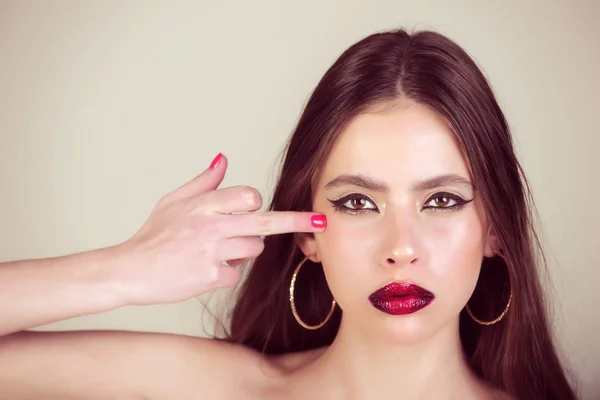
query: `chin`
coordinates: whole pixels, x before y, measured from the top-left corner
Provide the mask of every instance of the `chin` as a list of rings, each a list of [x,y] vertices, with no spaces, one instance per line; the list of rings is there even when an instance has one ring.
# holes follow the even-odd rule
[[[431,338],[436,332],[430,321],[417,314],[399,316],[383,315],[379,322],[371,324],[371,329],[376,328],[372,331],[377,335],[379,340],[392,345],[402,346],[419,344]]]

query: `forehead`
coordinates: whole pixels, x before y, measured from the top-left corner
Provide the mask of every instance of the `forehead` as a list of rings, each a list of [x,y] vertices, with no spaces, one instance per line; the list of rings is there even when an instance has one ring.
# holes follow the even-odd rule
[[[453,173],[469,178],[468,166],[454,134],[444,119],[428,107],[413,103],[403,103],[372,110],[355,117],[341,133],[321,172],[321,187],[326,179],[331,179],[340,174],[364,174],[391,182],[402,180],[414,181],[438,175]]]

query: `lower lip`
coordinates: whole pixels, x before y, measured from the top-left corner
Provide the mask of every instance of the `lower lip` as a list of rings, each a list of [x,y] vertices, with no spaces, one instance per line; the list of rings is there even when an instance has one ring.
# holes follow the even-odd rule
[[[414,313],[424,308],[430,304],[433,299],[429,297],[414,295],[408,295],[400,297],[386,296],[374,299],[370,299],[372,305],[377,309],[388,314],[395,315],[405,315]]]

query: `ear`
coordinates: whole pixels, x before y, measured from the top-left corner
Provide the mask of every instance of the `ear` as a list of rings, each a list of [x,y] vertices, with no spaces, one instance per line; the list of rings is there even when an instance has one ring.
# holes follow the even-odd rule
[[[497,234],[495,230],[490,223],[486,236],[484,254],[485,257],[490,258],[495,256],[501,252],[501,244]]]
[[[299,233],[296,240],[298,245],[305,256],[308,256],[311,261],[316,263],[320,262],[320,258],[318,256],[316,238],[315,240],[314,234],[310,233]]]

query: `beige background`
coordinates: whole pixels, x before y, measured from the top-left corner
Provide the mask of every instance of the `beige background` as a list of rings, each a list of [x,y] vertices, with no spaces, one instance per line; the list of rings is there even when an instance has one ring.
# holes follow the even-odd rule
[[[399,26],[436,29],[455,39],[473,55],[490,78],[515,134],[518,152],[535,190],[555,288],[551,296],[563,349],[578,378],[585,398],[600,398],[600,341],[597,337],[600,266],[598,253],[600,148],[598,115],[600,14],[598,1],[565,1],[297,1],[173,2],[161,1],[0,1],[0,12],[0,260],[52,256],[110,245],[126,239],[142,224],[159,197],[203,170],[219,150],[230,156],[230,169],[224,185],[249,184],[258,187],[268,199],[276,160],[312,88],[333,60],[351,43],[375,31]],[[182,304],[126,309],[52,325],[47,329],[119,328],[202,334],[202,306],[194,300]]]

